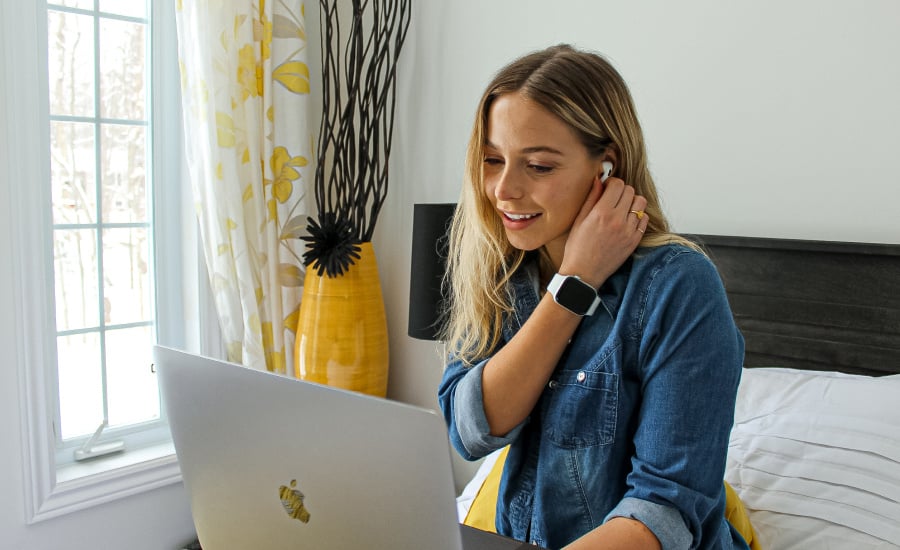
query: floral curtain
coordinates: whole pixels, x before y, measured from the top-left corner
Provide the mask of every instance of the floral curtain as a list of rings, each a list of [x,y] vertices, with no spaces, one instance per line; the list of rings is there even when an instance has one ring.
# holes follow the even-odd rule
[[[293,343],[302,285],[301,243],[294,237],[305,224],[309,204],[305,192],[312,140],[308,128],[309,77],[303,4],[298,0],[177,0],[178,51],[181,70],[186,157],[205,256],[229,360],[259,369],[293,374]]]

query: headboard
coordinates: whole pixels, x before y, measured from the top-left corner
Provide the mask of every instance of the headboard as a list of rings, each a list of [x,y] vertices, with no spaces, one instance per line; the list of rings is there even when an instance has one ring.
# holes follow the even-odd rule
[[[745,367],[785,367],[812,370],[839,371],[852,374],[883,375],[900,373],[900,245],[816,241],[707,235],[686,235],[705,249],[721,274],[738,325],[744,335],[746,346]]]

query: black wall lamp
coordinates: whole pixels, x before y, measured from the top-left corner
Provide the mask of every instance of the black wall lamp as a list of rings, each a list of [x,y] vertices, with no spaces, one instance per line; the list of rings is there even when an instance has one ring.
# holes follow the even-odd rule
[[[446,268],[446,261],[448,248],[449,226],[456,207],[456,203],[431,203],[427,204],[414,204],[414,211],[409,300],[408,336],[425,340],[438,340],[442,319],[444,297],[442,290],[442,282]]]

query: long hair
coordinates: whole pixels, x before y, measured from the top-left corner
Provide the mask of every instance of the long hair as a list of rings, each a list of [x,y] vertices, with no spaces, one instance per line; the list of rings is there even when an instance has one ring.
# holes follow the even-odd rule
[[[442,338],[451,344],[451,352],[470,363],[492,351],[500,341],[503,316],[514,310],[507,282],[525,258],[525,251],[513,248],[508,242],[503,225],[485,192],[482,172],[488,115],[493,101],[501,95],[515,92],[540,105],[570,126],[593,157],[598,157],[611,147],[618,157],[613,174],[635,188],[635,193],[646,197],[649,223],[639,246],[650,247],[675,242],[696,248],[694,244],[672,233],[660,206],[657,191],[648,167],[643,135],[629,90],[621,76],[606,59],[594,53],[577,50],[567,45],[558,45],[520,57],[500,70],[486,89],[479,103],[467,151],[465,178],[460,199],[451,225],[447,276],[443,284],[448,285],[450,298]]]

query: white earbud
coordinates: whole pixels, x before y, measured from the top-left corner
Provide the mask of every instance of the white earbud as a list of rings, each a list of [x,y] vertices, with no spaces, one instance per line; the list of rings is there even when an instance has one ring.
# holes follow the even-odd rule
[[[601,183],[606,181],[610,175],[613,168],[613,164],[609,161],[602,161],[603,173],[600,179]]]

